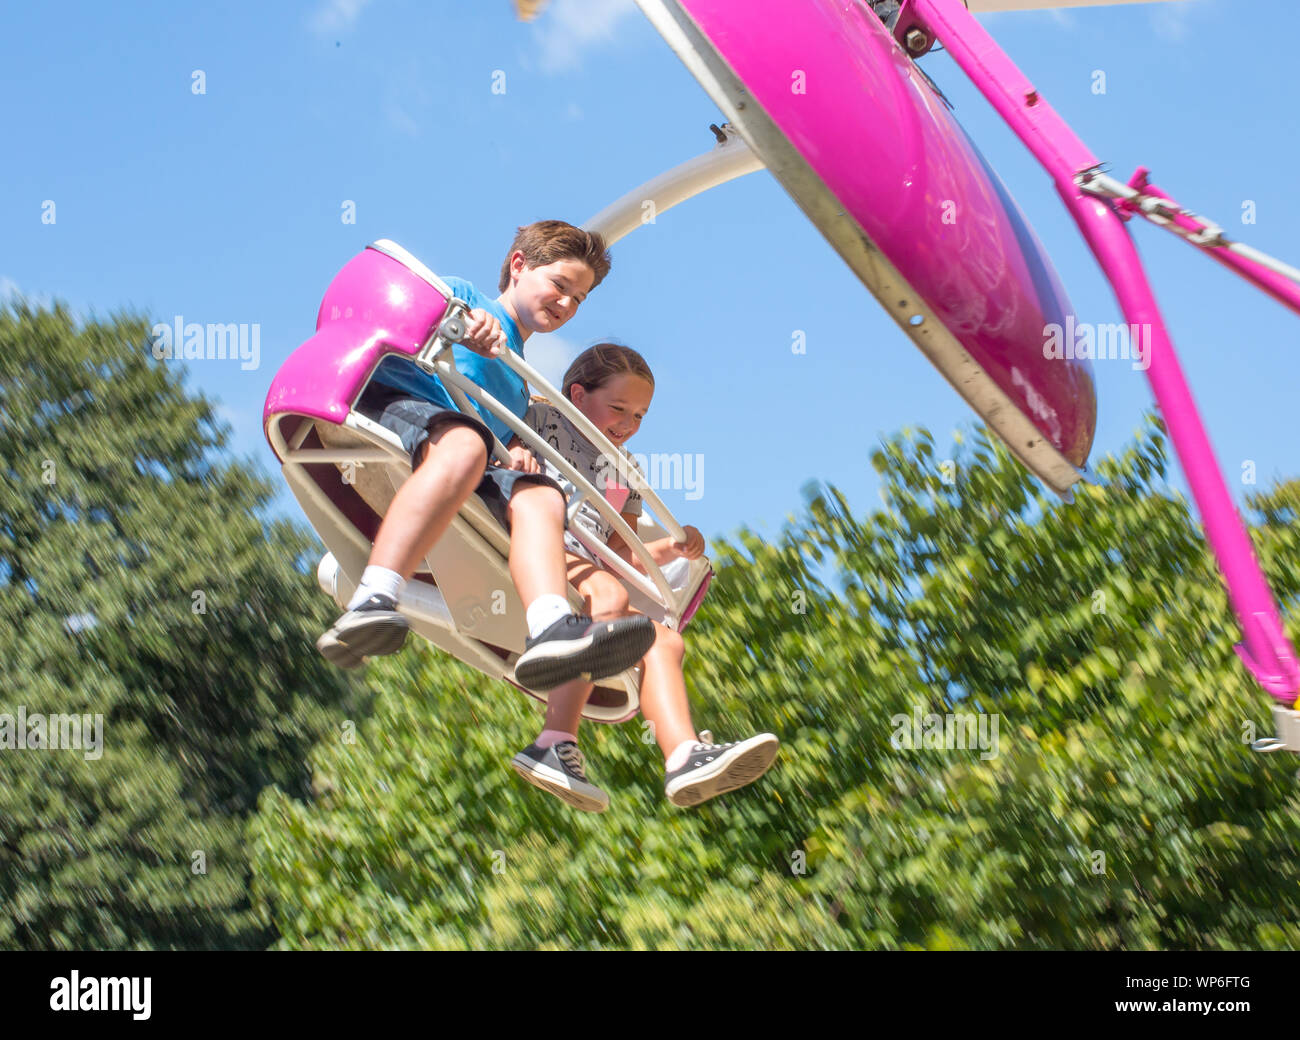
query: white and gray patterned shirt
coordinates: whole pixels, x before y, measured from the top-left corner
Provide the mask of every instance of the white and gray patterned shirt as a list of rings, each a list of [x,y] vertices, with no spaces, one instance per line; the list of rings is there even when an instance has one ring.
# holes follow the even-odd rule
[[[523,420],[601,491],[617,512],[638,515],[643,511],[641,496],[619,480],[618,466],[615,461],[604,455],[551,404],[542,400],[533,400]],[[607,545],[613,528],[588,501],[584,501],[573,521]],[[548,461],[539,459],[545,474],[558,481],[570,500],[576,489]]]

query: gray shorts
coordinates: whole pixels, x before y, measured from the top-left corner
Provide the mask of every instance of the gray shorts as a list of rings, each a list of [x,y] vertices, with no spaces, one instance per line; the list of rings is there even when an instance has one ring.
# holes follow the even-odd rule
[[[603,562],[599,559],[571,533],[571,529],[564,532],[564,544],[566,551],[589,561],[599,569],[608,569]]]
[[[432,435],[454,425],[465,425],[481,435],[487,448],[489,463],[475,492],[501,526],[509,531],[508,503],[519,485],[542,484],[552,486],[563,496],[563,491],[555,480],[542,474],[529,474],[492,465],[493,436],[481,419],[409,395],[392,387],[372,382],[357,401],[356,410],[397,435],[410,455],[413,469],[418,465],[421,451]]]

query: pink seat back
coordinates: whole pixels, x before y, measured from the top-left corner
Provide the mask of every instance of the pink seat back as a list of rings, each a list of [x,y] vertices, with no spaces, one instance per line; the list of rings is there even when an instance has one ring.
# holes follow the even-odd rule
[[[446,311],[447,296],[394,258],[369,247],[347,263],[327,288],[318,314],[317,332],[290,356],[274,377],[264,408],[264,430],[274,415],[285,413],[305,415],[338,424],[343,422],[376,365],[389,353],[411,356],[417,354]]]

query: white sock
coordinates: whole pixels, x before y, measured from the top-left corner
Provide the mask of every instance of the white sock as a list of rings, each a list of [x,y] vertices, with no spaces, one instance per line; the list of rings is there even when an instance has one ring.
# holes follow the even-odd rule
[[[535,638],[557,621],[565,616],[573,613],[565,597],[557,594],[546,594],[539,597],[527,607],[526,618],[530,638]]]
[[[361,582],[348,604],[348,609],[352,610],[375,594],[386,594],[397,600],[406,581],[401,575],[394,571],[381,567],[370,565],[364,569]]]
[[[684,766],[696,741],[689,740],[681,743],[671,752],[665,764],[665,772],[672,772]]]

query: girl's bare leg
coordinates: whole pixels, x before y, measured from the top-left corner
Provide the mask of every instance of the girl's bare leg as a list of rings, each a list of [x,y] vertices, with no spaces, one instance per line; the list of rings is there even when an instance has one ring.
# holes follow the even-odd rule
[[[666,760],[682,742],[698,740],[692,724],[682,669],[684,643],[680,634],[655,621],[656,639],[643,661],[643,673],[640,694],[641,707],[644,718],[651,723],[655,738]],[[630,613],[626,588],[611,574],[597,568],[589,561],[575,555],[568,554],[569,576],[587,601],[590,614],[602,613]],[[583,695],[583,703],[590,694],[589,688]]]
[[[576,679],[552,690],[548,696],[544,729],[577,735],[582,716],[582,710],[594,689],[594,683],[581,679]]]
[[[625,613],[628,609],[627,591],[615,578],[598,568],[588,560],[566,551],[563,567],[568,581],[577,587],[584,599],[586,612],[593,617]],[[582,718],[582,710],[594,687],[594,683],[578,679],[552,690],[548,696],[544,729],[576,734]],[[512,575],[514,560],[514,540],[512,539]],[[561,514],[559,529],[562,533],[563,518]]]
[[[698,739],[692,724],[683,673],[684,644],[681,635],[656,621],[656,640],[644,659],[640,698],[643,715],[652,725],[655,738],[665,759],[682,743]],[[588,613],[593,616],[630,612],[626,590],[618,580],[582,557],[566,552],[567,577],[583,595]],[[583,708],[595,685],[580,679],[550,691],[544,729],[576,734]]]
[[[674,750],[683,742],[699,740],[692,725],[682,667],[684,644],[680,634],[655,621],[656,640],[644,660],[644,670],[640,693],[641,708],[644,716],[652,725],[655,738],[666,761]]]

